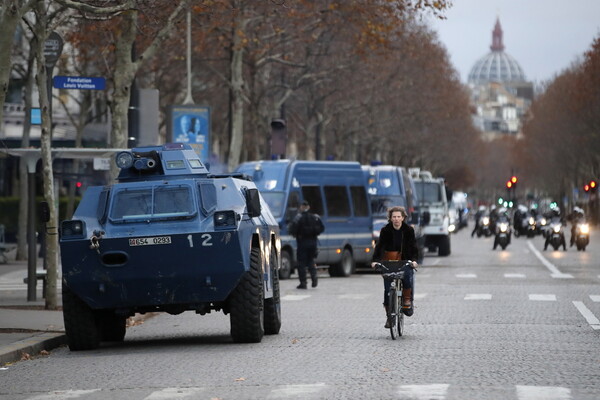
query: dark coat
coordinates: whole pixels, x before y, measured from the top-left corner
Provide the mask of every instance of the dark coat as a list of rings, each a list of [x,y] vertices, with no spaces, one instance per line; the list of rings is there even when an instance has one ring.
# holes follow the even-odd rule
[[[373,261],[381,261],[385,251],[402,251],[402,260],[410,260],[414,261],[418,260],[418,249],[415,236],[414,229],[403,221],[400,231],[402,232],[402,241],[401,248],[394,247],[393,239],[394,231],[393,224],[390,222],[381,229],[378,242],[375,247],[373,255]]]

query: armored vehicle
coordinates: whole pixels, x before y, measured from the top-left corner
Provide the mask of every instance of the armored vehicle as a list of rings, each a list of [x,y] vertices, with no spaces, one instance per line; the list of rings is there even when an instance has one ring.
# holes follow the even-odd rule
[[[231,336],[235,342],[260,342],[265,334],[279,334],[281,318],[278,270],[280,263],[280,241],[278,224],[252,181],[242,175],[212,175],[189,145],[177,143],[160,146],[142,147],[118,153],[114,159],[121,170],[114,185],[87,188],[72,219],[61,222],[60,239],[63,285],[62,293],[65,328],[70,350],[96,349],[102,341],[124,341],[127,318],[137,313],[162,312],[177,314],[190,310],[202,315],[215,310],[230,314]]]

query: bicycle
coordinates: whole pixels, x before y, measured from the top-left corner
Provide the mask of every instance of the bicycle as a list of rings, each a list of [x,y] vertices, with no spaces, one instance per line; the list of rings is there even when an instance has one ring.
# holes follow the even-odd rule
[[[375,268],[380,272],[385,279],[390,279],[392,280],[388,294],[388,318],[390,325],[390,333],[393,340],[403,335],[404,331],[404,315],[401,309],[402,295],[403,286],[402,281],[404,274],[403,267],[412,265],[410,261],[384,261],[375,263]]]

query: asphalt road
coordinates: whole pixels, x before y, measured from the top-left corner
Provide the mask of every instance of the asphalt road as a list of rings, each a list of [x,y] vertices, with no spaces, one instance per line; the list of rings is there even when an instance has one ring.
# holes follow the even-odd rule
[[[600,399],[600,234],[594,230],[588,251],[543,251],[543,238],[515,238],[505,251],[492,249],[493,238],[471,238],[468,228],[452,236],[452,255],[446,258],[428,254],[417,275],[415,316],[407,319],[404,336],[394,342],[383,327],[382,282],[378,274],[370,273],[356,274],[349,278],[331,278],[322,270],[318,289],[296,290],[297,279],[281,281],[283,323],[280,335],[266,336],[260,344],[233,344],[229,336],[229,318],[220,313],[201,316],[188,312],[175,316],[161,314],[129,329],[123,343],[109,343],[94,351],[71,352],[66,348],[56,349],[48,356],[17,363],[0,372],[0,400],[49,399],[336,399],[502,399],[537,400]]]

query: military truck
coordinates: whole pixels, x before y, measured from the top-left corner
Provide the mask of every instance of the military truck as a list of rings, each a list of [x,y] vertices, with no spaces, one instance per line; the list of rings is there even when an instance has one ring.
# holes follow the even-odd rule
[[[253,182],[240,174],[212,175],[191,146],[180,142],[161,146],[142,147],[118,153],[114,159],[120,169],[116,184],[88,188],[71,220],[61,222],[60,240],[63,286],[62,293],[65,328],[69,347],[72,351],[97,348],[102,341],[123,341],[126,333],[126,319],[136,313],[165,312],[175,315],[190,310],[202,315],[214,311],[222,311],[230,316],[230,334],[234,342],[260,342],[265,334],[279,334],[281,317],[278,271],[280,264],[280,245],[279,227]]]

